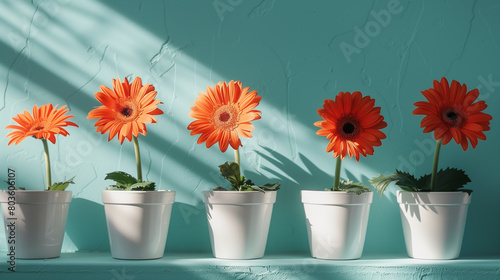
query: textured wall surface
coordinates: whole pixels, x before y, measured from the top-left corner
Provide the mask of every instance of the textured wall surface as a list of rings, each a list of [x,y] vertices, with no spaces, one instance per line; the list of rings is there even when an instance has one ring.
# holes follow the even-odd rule
[[[224,183],[216,166],[234,157],[230,150],[224,154],[215,146],[209,149],[196,143],[197,137],[190,136],[186,127],[192,120],[187,116],[199,92],[219,81],[240,80],[264,97],[261,103],[262,119],[254,122],[256,128],[253,139],[244,139],[241,151],[243,173],[257,183],[280,182],[282,186],[274,210],[266,252],[308,251],[303,209],[300,200],[300,189],[321,189],[332,186],[335,160],[324,151],[328,140],[315,134],[313,123],[320,119],[316,112],[326,98],[332,99],[340,91],[360,91],[375,98],[388,124],[384,131],[388,136],[369,158],[344,160],[342,176],[369,185],[368,179],[380,173],[389,174],[396,168],[422,175],[431,171],[434,139],[419,128],[421,117],[412,115],[413,103],[424,99],[420,91],[432,87],[432,80],[446,76],[478,89],[489,106],[485,111],[494,117],[486,141],[481,141],[475,150],[464,151],[452,142],[441,149],[440,167],[452,166],[466,170],[472,181],[467,187],[474,189],[461,255],[494,255],[500,252],[500,224],[496,219],[500,214],[498,178],[495,174],[499,166],[499,115],[500,70],[497,62],[500,57],[500,4],[495,0],[485,1],[284,1],[262,0],[158,1],[119,1],[25,0],[0,1],[0,128],[10,124],[12,117],[36,104],[67,104],[81,128],[69,128],[70,136],[57,138],[57,143],[50,146],[55,180],[64,180],[76,175],[75,184],[69,187],[73,194],[63,250],[108,250],[109,246],[100,192],[110,183],[103,180],[106,173],[119,170],[135,173],[133,145],[127,141],[122,145],[95,132],[94,121],[86,119],[87,113],[100,103],[93,97],[101,84],[110,87],[112,79],[139,76],[156,87],[165,114],[159,117],[157,124],[148,126],[148,136],[140,137],[145,177],[163,188],[177,191],[167,244],[168,251],[210,251],[210,245],[201,191]],[[381,198],[374,196],[364,253],[401,253],[405,251],[398,207],[394,196],[396,188],[392,187]],[[18,185],[31,189],[41,189],[45,182],[43,150],[40,140],[28,139],[16,146],[7,146],[4,129],[0,142],[0,178],[6,178],[8,167],[16,169]],[[0,250],[6,250],[5,242],[0,242]],[[0,231],[0,241],[5,239],[4,233]]]

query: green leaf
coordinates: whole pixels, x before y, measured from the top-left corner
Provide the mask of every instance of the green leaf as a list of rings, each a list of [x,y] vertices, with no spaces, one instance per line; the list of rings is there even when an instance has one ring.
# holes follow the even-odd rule
[[[383,193],[386,189],[390,183],[395,182],[401,189],[409,191],[418,191],[420,188],[419,180],[418,180],[412,175],[408,173],[403,172],[396,170],[396,173],[386,176],[380,175],[377,177],[370,179],[371,184],[376,188],[382,198]]]
[[[154,182],[146,181],[148,182],[139,182],[132,185],[128,188],[129,190],[134,191],[154,191],[156,186]]]
[[[238,164],[234,162],[225,162],[224,164],[218,165],[222,176],[231,183],[230,191],[258,191],[262,192],[269,191],[274,191],[278,190],[280,185],[279,183],[271,184],[265,184],[261,186],[255,185],[250,179],[246,179],[240,172],[240,168]],[[212,190],[227,190],[220,186],[219,186]]]
[[[339,186],[339,190],[342,191],[350,192],[354,192],[359,195],[360,194],[365,192],[369,192],[370,190],[369,188],[365,186],[358,182],[354,182],[347,180],[348,181],[341,180]]]
[[[394,183],[402,189],[402,190],[411,191],[421,191],[425,186],[425,184],[422,184],[422,181],[427,181],[426,176],[424,176],[417,180],[416,179],[413,175],[409,174],[409,173],[396,170],[396,174],[398,174],[399,178],[397,182]]]
[[[421,177],[417,180],[418,184],[418,189],[414,191],[430,191],[431,178],[431,174],[427,174]],[[414,190],[410,190],[408,191],[412,191]],[[406,189],[401,188],[404,190]]]
[[[250,179],[246,179],[243,175],[242,177],[242,183],[243,181],[242,185],[246,185],[248,186],[255,185]]]
[[[365,186],[358,182],[353,182],[348,180],[346,181],[343,180],[339,182],[339,190],[342,191],[350,192],[354,192],[359,195],[360,194],[365,192],[369,192],[370,190],[369,188]]]
[[[226,162],[223,164],[219,165],[219,167],[221,174],[224,178],[230,182],[232,187],[237,188],[240,186],[244,179],[241,175],[240,173],[240,169],[239,165],[235,162]]]
[[[260,187],[256,185],[252,185],[250,186],[244,186],[242,189],[242,191],[257,191],[265,193],[265,190]]]
[[[277,183],[272,184],[269,183],[265,184],[259,187],[262,189],[266,191],[276,191],[280,189],[280,185],[281,184]]]
[[[465,184],[471,182],[470,178],[466,175],[464,171],[454,168],[448,168],[444,170],[441,170],[437,173],[436,184],[434,191],[442,191],[440,192],[449,191],[459,191],[459,189],[463,188]]]
[[[146,181],[148,182],[139,182],[136,178],[129,174],[125,172],[119,171],[115,171],[117,172],[112,172],[107,174],[105,178],[107,180],[113,180],[117,183],[115,185],[111,185],[106,189],[109,190],[144,191],[153,191],[157,188],[154,182]]]
[[[136,178],[129,174],[125,172],[119,171],[115,171],[117,172],[112,172],[107,174],[105,178],[105,180],[111,180],[115,181],[117,185],[122,186],[128,188],[139,181]]]
[[[57,182],[52,184],[48,189],[50,191],[64,191],[69,185],[70,184],[74,184],[73,179],[76,177],[72,177],[72,178],[64,182]]]
[[[431,181],[431,175],[427,174],[417,179],[411,174],[396,170],[395,174],[384,176],[380,175],[379,177],[373,178],[370,181],[380,194],[381,196],[389,184],[393,182],[403,190],[415,192],[427,191],[431,191],[430,187]],[[466,175],[464,171],[454,168],[446,168],[448,169],[437,171],[436,186],[432,191],[438,192],[453,191],[464,191],[470,194],[471,190],[462,189],[466,183],[470,182],[470,178]]]
[[[226,189],[221,186],[217,186],[217,187],[211,190],[216,191],[227,191],[227,189]]]
[[[115,185],[111,185],[107,187],[106,190],[126,190],[126,187],[122,186]]]

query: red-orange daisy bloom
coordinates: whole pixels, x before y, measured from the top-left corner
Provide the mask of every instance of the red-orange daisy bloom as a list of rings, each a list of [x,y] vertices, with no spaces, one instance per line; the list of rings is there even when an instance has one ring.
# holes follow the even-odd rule
[[[26,138],[32,136],[38,139],[42,138],[55,144],[56,140],[55,135],[60,134],[66,136],[70,134],[62,127],[71,126],[79,127],[78,125],[66,120],[75,116],[71,115],[65,115],[69,110],[65,105],[58,109],[51,104],[39,106],[35,105],[32,110],[33,116],[26,110],[12,119],[19,125],[9,125],[4,128],[9,129],[15,129],[7,135],[6,138],[11,137],[10,141],[7,143],[10,145],[15,142],[16,146],[18,144]]]
[[[368,96],[363,97],[361,93],[357,91],[352,93],[346,92],[341,92],[335,97],[335,101],[328,99],[324,100],[323,109],[318,109],[318,114],[325,120],[315,122],[314,125],[321,128],[315,134],[325,136],[330,140],[326,149],[327,152],[333,151],[333,157],[339,157],[343,160],[348,153],[351,159],[354,155],[359,162],[359,155],[367,156],[372,155],[374,151],[373,146],[381,146],[381,140],[387,137],[380,129],[385,128],[387,124],[380,113],[381,107],[374,107],[375,101]]]
[[[261,118],[260,111],[254,109],[259,103],[261,98],[256,91],[249,91],[249,87],[243,88],[240,81],[230,81],[228,85],[224,82],[220,82],[213,87],[207,86],[207,92],[201,92],[198,98],[194,102],[195,106],[191,107],[190,117],[197,119],[188,125],[187,129],[191,131],[191,135],[201,134],[197,142],[199,144],[206,142],[207,149],[219,141],[219,147],[222,152],[226,151],[229,144],[235,150],[242,146],[239,136],[250,138],[252,135],[251,131],[255,128],[250,122]]]
[[[484,101],[473,102],[479,97],[479,91],[476,89],[467,92],[467,86],[458,82],[453,80],[450,88],[447,79],[443,77],[440,82],[436,80],[433,83],[434,88],[429,89],[421,92],[429,102],[420,101],[413,104],[417,107],[412,113],[416,115],[426,115],[421,122],[421,127],[425,127],[423,133],[434,131],[434,138],[437,140],[442,139],[442,144],[445,145],[453,138],[457,144],[461,144],[464,151],[468,149],[468,140],[474,149],[478,143],[478,139],[486,140],[486,135],[482,132],[490,130],[489,124],[492,117],[487,114],[482,112],[487,106]]]
[[[108,141],[112,139],[117,135],[121,145],[125,138],[131,142],[133,136],[138,137],[140,132],[143,136],[147,134],[146,123],[156,123],[157,121],[154,115],[160,115],[164,113],[157,107],[162,101],[155,99],[157,93],[153,85],[148,84],[142,85],[142,81],[140,77],[136,77],[131,85],[126,78],[123,83],[118,79],[113,79],[113,91],[106,86],[100,85],[101,92],[97,92],[95,96],[99,102],[104,105],[90,111],[87,117],[89,119],[98,119],[94,126],[97,127],[96,131],[102,134],[109,132]]]

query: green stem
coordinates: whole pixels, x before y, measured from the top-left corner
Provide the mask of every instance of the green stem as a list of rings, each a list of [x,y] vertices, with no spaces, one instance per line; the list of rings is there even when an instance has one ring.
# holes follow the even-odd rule
[[[138,138],[135,136],[133,136],[134,146],[135,150],[135,154],[137,167],[137,176],[138,182],[142,182],[142,171],[141,162],[139,145]]]
[[[237,164],[240,171],[240,177],[241,175],[240,158],[239,149],[235,149],[234,151],[235,161]],[[238,189],[238,191],[241,191],[241,184],[240,182]],[[239,180],[241,181],[242,179],[240,178]]]
[[[240,163],[240,158],[239,149],[235,149],[234,151],[235,161],[238,165],[239,167]]]
[[[46,187],[48,191],[51,185],[51,173],[50,162],[49,151],[47,143],[47,140],[43,138],[41,138],[44,148],[46,163],[46,173],[47,175],[46,180],[47,185]]]
[[[341,165],[342,161],[339,155],[337,158],[335,173],[334,182],[334,186],[333,190],[336,191],[338,191],[339,190],[340,178]]]
[[[436,143],[434,158],[433,164],[433,168],[431,176],[431,180],[430,191],[433,191],[435,187],[437,178],[438,163],[439,159],[440,150],[442,142],[442,139],[438,139]]]

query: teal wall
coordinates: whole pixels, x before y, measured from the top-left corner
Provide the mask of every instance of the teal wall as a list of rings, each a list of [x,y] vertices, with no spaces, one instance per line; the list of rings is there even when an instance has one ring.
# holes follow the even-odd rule
[[[500,129],[499,124],[500,60],[500,4],[496,1],[275,1],[271,0],[159,1],[94,1],[48,0],[41,1],[3,1],[0,5],[0,128],[12,123],[11,117],[36,104],[68,104],[80,128],[69,128],[70,136],[57,138],[57,144],[50,146],[53,164],[54,180],[63,180],[76,175],[75,184],[69,188],[73,193],[63,250],[109,250],[100,192],[110,183],[104,180],[105,173],[117,170],[135,173],[133,145],[127,141],[121,146],[116,139],[108,143],[106,137],[94,132],[94,121],[86,119],[87,113],[99,104],[93,96],[101,84],[111,86],[111,79],[139,76],[156,87],[165,114],[158,118],[158,124],[148,126],[148,137],[140,137],[144,169],[147,179],[158,182],[159,188],[177,191],[167,244],[168,251],[210,251],[210,245],[201,192],[224,182],[218,175],[217,165],[234,157],[230,150],[224,154],[215,146],[209,149],[197,143],[186,128],[191,121],[188,114],[199,92],[219,81],[240,80],[264,97],[261,103],[262,119],[254,122],[256,128],[253,139],[243,139],[242,166],[245,175],[258,183],[279,181],[282,185],[274,210],[266,252],[308,251],[303,209],[300,200],[300,189],[321,189],[332,186],[335,160],[324,151],[328,140],[315,134],[317,128],[312,124],[320,119],[316,112],[326,98],[333,98],[340,91],[360,91],[375,98],[389,126],[383,130],[388,136],[371,157],[344,161],[341,177],[369,184],[368,179],[380,173],[388,174],[398,168],[420,175],[430,172],[434,142],[431,135],[424,135],[419,127],[421,116],[412,116],[413,103],[423,99],[420,91],[431,87],[433,80],[444,76],[480,90],[481,97],[489,106],[485,111],[494,117],[486,141],[481,141],[475,150],[464,151],[453,142],[443,147],[440,164],[465,169],[472,180],[468,187],[474,189],[463,245],[463,255],[493,255],[500,251],[500,214],[498,177]],[[404,247],[398,207],[394,196],[396,188],[390,187],[383,197],[374,196],[364,253],[404,253]],[[16,169],[18,185],[31,189],[41,189],[44,183],[44,161],[41,142],[29,138],[17,146],[7,146],[4,129],[0,142],[0,178],[6,178],[8,167]],[[5,242],[0,242],[0,250],[6,250]]]

